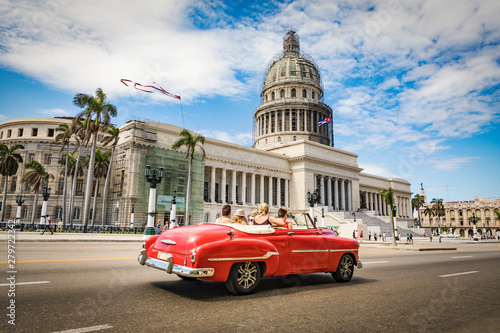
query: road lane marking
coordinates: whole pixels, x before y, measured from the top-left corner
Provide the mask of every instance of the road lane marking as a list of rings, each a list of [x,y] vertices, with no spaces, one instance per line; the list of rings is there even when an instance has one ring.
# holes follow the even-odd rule
[[[366,264],[374,264],[383,263],[387,263],[390,261],[380,261],[368,262],[364,262],[364,261],[361,263]]]
[[[122,257],[120,258],[91,258],[71,259],[54,259],[34,260],[20,260],[15,262],[18,263],[37,263],[56,262],[71,262],[86,261],[90,261],[111,260],[126,260],[137,259],[137,257]],[[0,261],[0,264],[4,264],[8,262],[7,261]]]
[[[90,327],[74,329],[64,331],[60,331],[54,332],[52,333],[80,333],[87,332],[98,331],[106,329],[113,328],[113,326],[106,324],[107,325],[102,325]]]
[[[24,285],[39,284],[43,284],[52,283],[49,281],[36,281],[32,282],[27,282],[15,283],[16,287],[18,285]],[[6,286],[10,286],[10,284],[0,284],[0,287]]]
[[[470,258],[474,256],[454,256],[456,257],[451,257],[452,259],[463,258]]]
[[[477,273],[480,271],[471,271],[469,272],[464,272],[452,274],[444,275],[440,275],[437,277],[443,277],[441,278],[448,277],[463,275]]]

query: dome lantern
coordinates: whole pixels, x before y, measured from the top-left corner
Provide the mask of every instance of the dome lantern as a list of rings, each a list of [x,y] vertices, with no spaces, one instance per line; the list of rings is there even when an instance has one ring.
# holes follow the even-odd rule
[[[300,42],[299,37],[296,33],[296,32],[290,29],[284,37],[283,40],[283,46],[285,55],[290,54],[299,54],[300,50]]]

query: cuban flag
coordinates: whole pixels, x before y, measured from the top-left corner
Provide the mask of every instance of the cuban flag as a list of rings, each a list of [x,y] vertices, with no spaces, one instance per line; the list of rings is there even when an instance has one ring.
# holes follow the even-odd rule
[[[331,123],[331,117],[327,117],[327,118],[318,121],[318,127],[328,123]]]

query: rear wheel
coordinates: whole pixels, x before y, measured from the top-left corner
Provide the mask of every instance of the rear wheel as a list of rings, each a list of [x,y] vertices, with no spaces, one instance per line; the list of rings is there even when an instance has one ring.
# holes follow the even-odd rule
[[[336,272],[332,273],[334,279],[338,282],[346,282],[350,281],[353,275],[354,267],[354,260],[351,255],[347,254],[344,254],[341,258],[338,265]]]
[[[226,286],[231,293],[238,295],[248,294],[252,292],[258,285],[261,278],[260,267],[258,263],[250,262],[243,262],[241,263],[237,263],[232,266],[229,276],[226,282]]]

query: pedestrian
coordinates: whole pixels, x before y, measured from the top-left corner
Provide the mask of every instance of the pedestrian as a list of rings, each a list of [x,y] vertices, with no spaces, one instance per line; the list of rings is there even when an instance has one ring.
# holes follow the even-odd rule
[[[440,234],[439,237],[439,243],[443,242],[442,241],[442,234]]]
[[[413,237],[411,233],[409,237],[410,237],[410,243],[413,244]]]
[[[429,238],[430,236],[430,242],[432,242],[433,236],[431,231]]]
[[[162,221],[160,220],[158,220],[157,225],[157,235],[161,234],[162,230]]]
[[[371,241],[371,231],[370,230],[368,235],[369,237],[369,241]]]
[[[53,232],[51,228],[51,219],[49,215],[50,214],[46,214],[45,219],[45,226],[43,232],[41,234],[43,235],[46,230],[47,232],[47,228],[51,233],[52,236]]]
[[[353,239],[356,239],[356,232],[357,231],[353,230]]]
[[[382,234],[382,239],[384,243],[386,240],[386,234],[384,231]]]
[[[374,234],[374,241],[377,241],[378,235],[376,231]]]
[[[363,241],[363,231],[360,231],[359,235],[360,239],[361,244]]]
[[[408,235],[410,234],[407,234],[406,239],[406,243],[409,243],[410,236]]]

